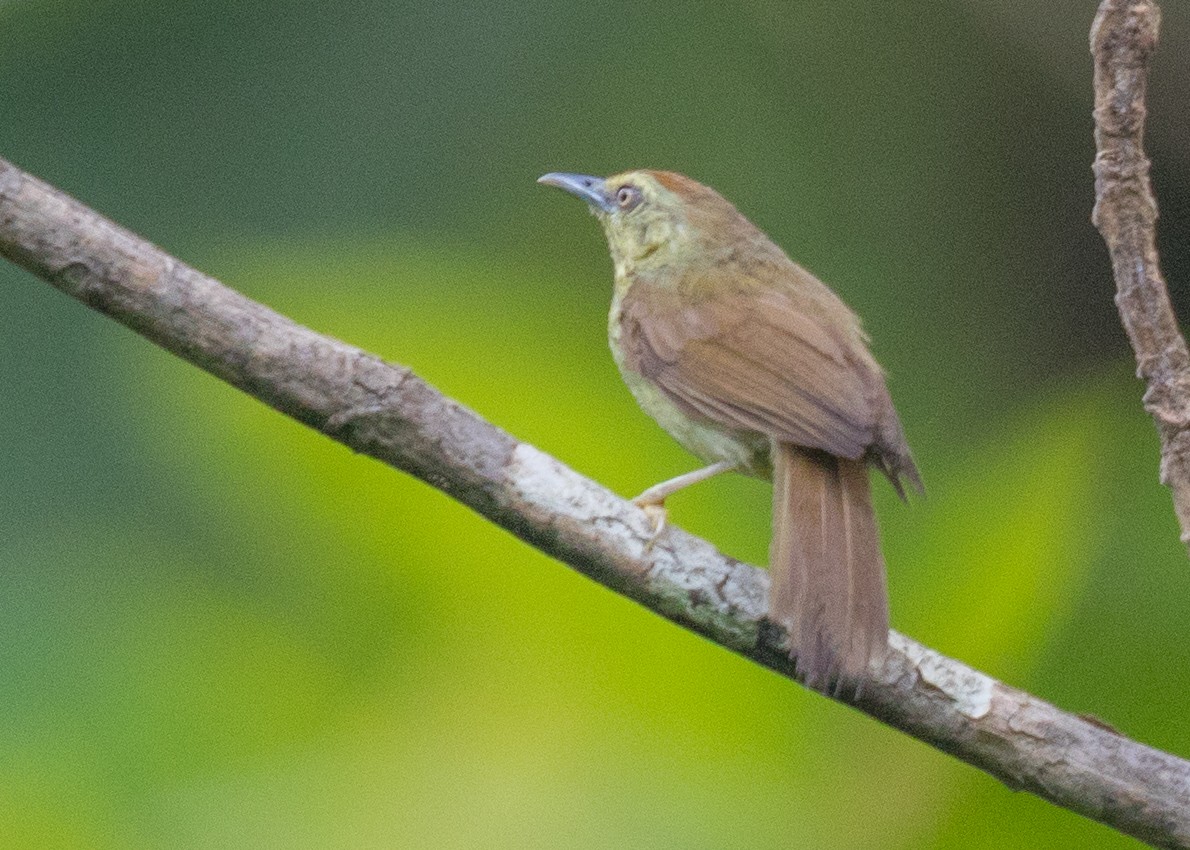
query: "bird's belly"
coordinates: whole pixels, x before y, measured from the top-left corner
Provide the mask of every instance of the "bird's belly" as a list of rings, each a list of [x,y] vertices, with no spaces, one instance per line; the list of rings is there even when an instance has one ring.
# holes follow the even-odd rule
[[[757,432],[748,432],[729,429],[708,420],[696,419],[688,415],[657,387],[641,375],[618,363],[623,379],[641,408],[686,449],[709,464],[727,460],[742,473],[765,479],[771,478],[770,446],[768,437]]]

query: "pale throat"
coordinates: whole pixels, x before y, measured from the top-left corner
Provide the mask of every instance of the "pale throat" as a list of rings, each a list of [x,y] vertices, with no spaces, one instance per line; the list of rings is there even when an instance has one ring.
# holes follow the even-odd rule
[[[631,284],[635,275],[654,273],[673,263],[675,254],[681,254],[681,247],[688,241],[687,227],[668,218],[659,218],[640,226],[616,226],[608,220],[602,221],[614,267],[616,292],[621,295]]]

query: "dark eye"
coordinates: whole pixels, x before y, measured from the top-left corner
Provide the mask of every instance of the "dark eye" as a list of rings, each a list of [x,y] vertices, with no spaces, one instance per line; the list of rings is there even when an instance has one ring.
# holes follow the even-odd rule
[[[642,196],[640,192],[636,187],[629,185],[624,185],[617,190],[616,197],[617,204],[621,210],[627,211],[636,207],[642,201]]]

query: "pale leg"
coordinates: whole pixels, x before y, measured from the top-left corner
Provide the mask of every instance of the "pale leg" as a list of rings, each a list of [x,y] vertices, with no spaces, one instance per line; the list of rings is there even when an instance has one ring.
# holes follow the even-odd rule
[[[649,488],[633,499],[633,503],[642,508],[649,517],[653,525],[653,534],[648,545],[649,549],[666,526],[666,517],[665,500],[675,492],[735,468],[733,464],[727,461],[721,461],[707,467],[690,472],[662,482]]]

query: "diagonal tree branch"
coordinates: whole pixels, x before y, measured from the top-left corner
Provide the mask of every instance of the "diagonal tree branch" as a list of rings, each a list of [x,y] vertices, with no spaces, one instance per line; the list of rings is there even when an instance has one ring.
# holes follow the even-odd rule
[[[1102,0],[1091,30],[1091,50],[1094,60],[1096,158],[1094,164],[1096,201],[1092,219],[1109,248],[1117,290],[1116,301],[1121,319],[1135,353],[1139,376],[1148,384],[1143,405],[1155,421],[1162,444],[1160,478],[1171,489],[1183,543],[1190,545],[1190,353],[1179,329],[1159,266],[1156,242],[1157,205],[1149,181],[1150,165],[1143,148],[1148,61],[1157,44],[1160,12],[1154,0]]]
[[[550,555],[688,629],[786,676],[793,676],[784,632],[765,621],[767,572],[723,556],[706,542],[673,528],[649,551],[650,522],[639,509],[436,391],[410,371],[304,327],[204,275],[39,180],[0,159],[0,254],[65,292],[266,403],[354,449],[425,480]],[[1161,847],[1190,847],[1190,763],[1135,742],[1096,722],[1066,712],[894,633],[888,659],[852,704],[872,716],[992,774],[1014,789],[1023,789]]]

